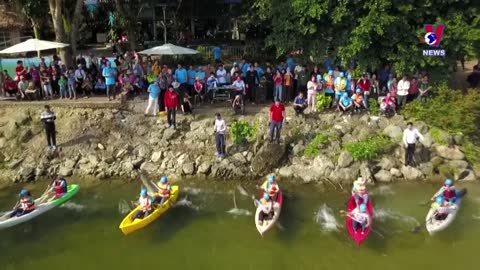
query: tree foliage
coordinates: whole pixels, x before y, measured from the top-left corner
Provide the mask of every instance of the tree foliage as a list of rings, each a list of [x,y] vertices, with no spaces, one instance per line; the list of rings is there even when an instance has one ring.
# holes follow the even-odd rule
[[[384,63],[393,63],[398,73],[411,72],[418,68],[436,67],[446,71],[459,55],[475,56],[479,52],[480,40],[480,2],[472,0],[427,0],[423,1],[407,0],[392,1],[388,0],[293,0],[289,1],[279,0],[256,0],[255,7],[260,17],[266,23],[271,25],[271,33],[267,40],[267,44],[276,48],[277,55],[283,55],[294,49],[302,48],[305,57],[311,56],[318,61],[328,54],[345,65],[352,60],[356,60],[359,68],[363,70],[369,67],[377,67]],[[447,54],[446,59],[439,57],[422,57],[422,50],[428,47],[419,41],[425,34],[423,24],[445,24],[444,37],[441,42],[441,48],[446,49]]]

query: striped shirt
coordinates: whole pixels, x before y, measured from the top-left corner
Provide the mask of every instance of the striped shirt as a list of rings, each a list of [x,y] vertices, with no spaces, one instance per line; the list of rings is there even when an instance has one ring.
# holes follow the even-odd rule
[[[56,117],[53,111],[45,111],[41,113],[41,121],[46,124],[53,125],[54,125],[54,121],[56,118]]]

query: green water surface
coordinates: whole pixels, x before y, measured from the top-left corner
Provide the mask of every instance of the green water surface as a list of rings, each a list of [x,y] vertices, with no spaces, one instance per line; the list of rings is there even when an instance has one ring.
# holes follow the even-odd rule
[[[332,191],[325,192],[316,186],[289,186],[284,184],[284,205],[280,219],[281,225],[269,232],[262,238],[256,231],[252,215],[234,215],[227,212],[234,207],[232,190],[236,190],[234,183],[189,183],[187,191],[181,189],[181,205],[171,209],[167,214],[146,228],[124,237],[118,227],[124,215],[121,211],[126,203],[136,199],[140,184],[126,184],[119,181],[113,181],[82,189],[67,206],[56,209],[27,223],[8,229],[0,230],[0,270],[35,269],[61,269],[72,270],[105,269],[125,270],[130,269],[147,269],[244,270],[273,269],[277,270],[324,269],[369,269],[373,270],[456,269],[476,269],[475,259],[480,250],[480,189],[478,184],[464,185],[469,192],[455,221],[450,228],[432,237],[423,230],[415,235],[410,230],[425,218],[427,208],[418,204],[429,198],[436,188],[433,184],[406,183],[370,189],[376,215],[373,225],[374,230],[361,247],[357,247],[347,234],[344,225],[344,218],[338,212],[344,208],[349,192]],[[0,190],[0,210],[7,210],[14,202],[14,197],[20,187]],[[255,213],[252,200],[236,191],[236,207]],[[44,187],[39,183],[28,187],[33,189],[35,194],[41,194]],[[334,216],[327,216],[328,222],[321,215],[330,210]],[[253,185],[244,187],[248,192],[256,193]]]

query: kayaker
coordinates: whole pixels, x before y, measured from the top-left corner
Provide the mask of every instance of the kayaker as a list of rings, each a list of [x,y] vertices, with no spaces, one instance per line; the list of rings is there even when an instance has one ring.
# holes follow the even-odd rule
[[[439,196],[435,198],[435,202],[431,204],[431,208],[435,210],[433,217],[437,220],[441,220],[445,219],[452,210],[456,209],[457,206],[455,204],[451,204],[443,197],[445,196]]]
[[[66,193],[67,193],[67,182],[65,178],[61,177],[57,177],[52,183],[52,189],[55,193],[53,199],[61,197]]]
[[[261,198],[258,202],[260,208],[261,206],[261,211],[259,215],[259,224],[261,225],[268,220],[272,219],[274,214],[273,207],[273,203],[270,197],[267,193],[264,193],[263,198]]]
[[[352,195],[355,199],[355,201],[358,208],[360,201],[361,198],[363,204],[367,204],[368,200],[368,195],[367,191],[366,182],[362,177],[359,177],[355,182],[354,180],[352,191]]]
[[[29,213],[35,210],[35,203],[30,193],[31,192],[26,189],[22,189],[19,195],[20,199],[18,205],[18,207],[10,214],[10,218],[15,216],[19,217]]]
[[[366,204],[364,203],[359,206],[360,207],[353,209],[349,215],[351,219],[352,217],[352,226],[354,233],[357,233],[357,229],[361,226],[361,234],[363,235],[366,229],[366,228],[370,226],[370,216],[366,213],[367,209]]]
[[[147,191],[146,189],[142,189],[140,193],[140,197],[138,203],[140,207],[140,208],[132,217],[132,221],[138,218],[142,219],[148,216],[152,210],[152,205],[153,199],[149,196]]]
[[[275,176],[271,175],[272,176],[269,176],[267,180],[262,184],[261,188],[265,194],[268,194],[273,201],[276,201],[277,197],[277,195],[280,189],[276,181]]]
[[[449,202],[455,202],[456,196],[456,189],[452,180],[450,179],[446,179],[443,186],[442,186],[438,192],[434,194],[434,195],[431,199],[433,202],[438,196],[442,195],[444,199],[448,201]]]
[[[166,176],[163,176],[157,184],[156,186],[158,191],[157,190],[158,196],[155,196],[153,202],[154,203],[161,205],[170,197],[171,184],[169,182]]]

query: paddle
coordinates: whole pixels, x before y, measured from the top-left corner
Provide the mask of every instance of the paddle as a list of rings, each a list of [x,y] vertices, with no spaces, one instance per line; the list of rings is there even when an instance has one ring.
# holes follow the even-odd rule
[[[241,185],[238,185],[237,188],[241,194],[245,196],[250,197],[253,199],[254,207],[257,207],[258,203],[254,195],[249,194]]]
[[[435,214],[430,217],[430,218],[426,220],[421,224],[415,227],[412,231],[412,233],[417,233],[421,231],[425,226],[425,225],[438,215]],[[467,190],[468,189],[464,188],[461,190],[460,191],[458,195],[458,198],[461,198],[467,194]]]
[[[351,218],[351,219],[356,221],[359,222],[358,220],[357,220],[351,215],[344,210],[340,210],[340,214],[343,214]],[[374,229],[370,226],[368,227],[370,227],[370,231],[376,233],[378,235],[383,239],[386,238],[381,233]]]

